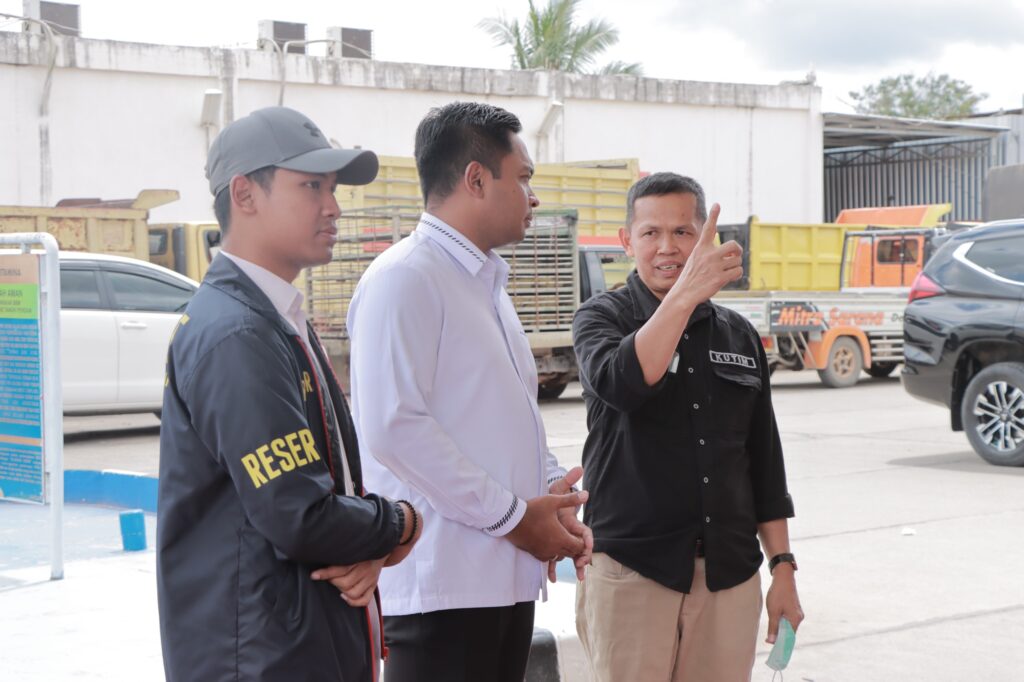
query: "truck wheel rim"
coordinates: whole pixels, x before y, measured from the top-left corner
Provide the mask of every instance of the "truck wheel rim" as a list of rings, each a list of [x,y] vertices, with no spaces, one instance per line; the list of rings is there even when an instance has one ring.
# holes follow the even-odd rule
[[[1024,392],[1019,388],[1004,381],[989,383],[977,397],[972,411],[978,420],[976,430],[981,439],[991,448],[1000,452],[1008,452],[1017,449],[1024,441]]]
[[[839,375],[844,377],[849,375],[853,372],[854,366],[854,357],[851,350],[844,348],[837,349],[832,363],[834,371]]]

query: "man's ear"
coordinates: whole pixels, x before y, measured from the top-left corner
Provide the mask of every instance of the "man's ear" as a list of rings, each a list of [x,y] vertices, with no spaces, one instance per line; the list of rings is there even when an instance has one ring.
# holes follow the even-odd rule
[[[619,227],[618,234],[620,241],[628,256],[634,257],[634,255],[631,244],[631,228],[628,226],[624,227]]]
[[[247,214],[253,214],[256,210],[253,193],[254,189],[254,184],[248,177],[241,175],[236,175],[232,177],[229,186],[229,190],[231,198],[232,210]]]
[[[483,198],[485,175],[489,172],[483,165],[476,161],[471,161],[466,167],[462,181],[465,188],[474,198]]]

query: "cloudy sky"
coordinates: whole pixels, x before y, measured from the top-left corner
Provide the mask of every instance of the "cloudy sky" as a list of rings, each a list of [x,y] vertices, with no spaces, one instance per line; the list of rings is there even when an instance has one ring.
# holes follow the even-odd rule
[[[823,109],[831,111],[851,111],[849,91],[896,73],[948,73],[988,95],[979,108],[984,111],[1022,107],[1024,96],[1024,0],[630,0],[582,0],[580,18],[605,18],[620,30],[621,42],[607,53],[607,60],[641,61],[648,76],[677,79],[761,83],[803,79],[812,68],[823,91]],[[260,18],[307,23],[309,39],[324,37],[326,27],[340,25],[374,30],[374,56],[380,60],[504,68],[510,64],[508,48],[497,47],[477,25],[484,16],[523,17],[527,0],[376,0],[324,2],[320,0],[181,0],[158,2],[139,0],[80,0],[83,33],[86,37],[186,45],[254,46]],[[0,12],[21,14],[22,0],[0,0]],[[0,18],[0,29],[17,30],[17,25]]]

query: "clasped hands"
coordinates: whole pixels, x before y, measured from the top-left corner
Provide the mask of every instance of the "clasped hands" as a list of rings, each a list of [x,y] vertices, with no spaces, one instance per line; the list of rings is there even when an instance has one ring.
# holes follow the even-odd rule
[[[382,568],[399,564],[410,552],[421,536],[423,527],[422,517],[413,525],[412,514],[416,513],[411,507],[401,502],[398,507],[405,516],[404,528],[411,529],[415,526],[415,533],[406,544],[400,544],[384,557],[343,566],[330,566],[314,571],[311,575],[313,580],[328,581],[338,589],[346,603],[354,607],[366,607],[373,598]]]
[[[587,491],[573,492],[572,487],[582,478],[583,468],[576,467],[549,486],[549,494],[527,500],[526,513],[514,529],[506,535],[507,539],[519,548],[548,563],[548,578],[554,583],[556,579],[556,563],[565,557],[573,557],[578,579],[583,580],[585,567],[591,562],[593,547],[592,531],[577,518],[578,510],[588,497]],[[396,565],[406,557],[421,535],[422,527],[421,523],[412,542],[397,547],[387,556],[346,566],[329,566],[315,571],[310,575],[314,580],[329,581],[339,590],[343,599],[352,607],[365,607],[372,599],[383,567]],[[407,519],[406,527],[410,527],[411,521]]]
[[[593,533],[577,517],[578,510],[588,497],[588,491],[572,492],[572,488],[583,476],[583,468],[575,467],[563,477],[553,482],[549,487],[549,494],[528,500],[526,513],[517,525],[506,537],[519,548],[532,554],[535,558],[548,563],[548,578],[553,583],[556,579],[555,566],[564,557],[573,557],[578,579],[583,580],[585,566],[590,563],[593,550]]]

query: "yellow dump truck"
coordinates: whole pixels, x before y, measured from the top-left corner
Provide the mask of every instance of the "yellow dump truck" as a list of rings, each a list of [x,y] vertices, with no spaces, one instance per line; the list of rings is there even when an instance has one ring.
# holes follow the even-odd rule
[[[176,271],[197,281],[202,279],[220,243],[220,232],[216,223],[202,222],[163,224],[148,224],[150,210],[179,199],[177,190],[146,189],[141,191],[135,199],[120,200],[80,199],[64,199],[54,207],[18,206],[0,206],[0,232],[48,232],[56,238],[62,250],[94,252],[131,257],[152,262]]]
[[[720,240],[736,240],[743,248],[744,277],[725,288],[740,291],[839,291],[844,242],[848,233],[881,229],[936,227],[943,216],[953,210],[950,204],[856,209],[843,211],[844,222],[818,223],[763,222],[756,216],[751,216],[745,223],[718,225]],[[889,239],[880,237],[871,242],[878,253],[874,259],[860,255],[857,268],[848,268],[842,283],[843,287],[890,286],[907,286],[923,265],[924,248],[912,248],[902,254],[901,247],[907,239],[905,235]],[[594,235],[580,234],[581,251],[603,254],[605,277],[614,284],[628,274],[627,259],[619,260],[614,255],[621,252],[617,228]],[[867,241],[861,240],[853,243],[860,249],[867,247]],[[894,273],[887,279],[879,276],[890,271]]]
[[[629,187],[641,177],[638,159],[615,159],[557,164],[537,164],[531,184],[544,210],[574,209],[578,217],[578,234],[582,236],[615,235],[625,221],[626,197]],[[385,208],[421,207],[423,203],[414,158],[382,156],[380,160],[380,170],[375,181],[367,185],[358,187],[339,186],[336,196],[343,211],[379,210]]]
[[[149,247],[148,259],[152,262],[185,275],[197,281],[201,281],[205,275],[210,263],[220,247],[221,233],[217,223],[208,221],[158,224],[148,225]]]
[[[0,232],[8,233],[29,232],[45,232],[54,236],[62,250],[97,252],[149,260],[150,248],[147,220],[151,209],[179,199],[179,193],[174,190],[142,190],[134,200],[102,201],[98,199],[77,199],[63,200],[54,207],[14,206],[0,206]]]
[[[847,232],[868,230],[868,225],[827,223],[815,224],[783,223],[763,223],[754,215],[744,224],[719,226],[721,240],[735,239],[743,248],[744,277],[729,285],[726,289],[749,291],[833,291],[839,289],[844,239]]]
[[[614,234],[625,221],[625,199],[629,188],[640,176],[638,159],[623,159],[562,164],[538,164],[532,184],[544,210],[573,210],[577,218],[577,232],[581,235]],[[414,158],[381,156],[378,177],[366,186],[339,186],[335,193],[344,217],[369,216],[377,222],[385,215],[394,216],[404,225],[417,217],[423,205]],[[206,221],[157,224],[149,225],[150,250],[148,260],[201,281],[221,242],[217,223]]]

